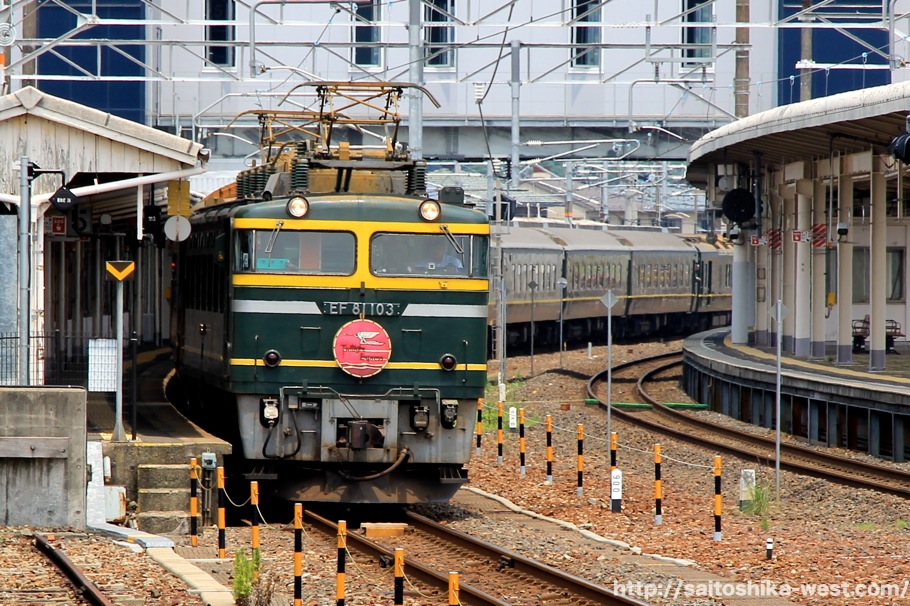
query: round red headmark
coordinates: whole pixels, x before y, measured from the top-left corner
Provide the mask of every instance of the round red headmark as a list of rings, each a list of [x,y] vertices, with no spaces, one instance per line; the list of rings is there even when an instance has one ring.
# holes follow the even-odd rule
[[[372,376],[380,372],[388,364],[391,354],[391,343],[389,335],[379,324],[371,320],[357,319],[343,325],[334,336],[333,350],[336,361],[343,371],[358,378],[364,378]]]

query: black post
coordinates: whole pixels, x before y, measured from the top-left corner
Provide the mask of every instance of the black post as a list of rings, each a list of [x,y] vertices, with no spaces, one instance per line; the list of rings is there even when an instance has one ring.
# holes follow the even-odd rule
[[[54,369],[55,384],[60,385],[65,384],[63,374],[63,347],[61,331],[57,328],[54,333]]]
[[[131,413],[132,439],[134,442],[137,438],[137,419],[138,397],[138,355],[137,351],[138,341],[137,333],[132,330],[130,338],[131,377]]]

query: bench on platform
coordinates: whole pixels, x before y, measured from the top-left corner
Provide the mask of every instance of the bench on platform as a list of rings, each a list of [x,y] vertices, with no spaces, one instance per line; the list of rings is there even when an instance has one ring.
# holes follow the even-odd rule
[[[853,351],[859,353],[867,351],[866,342],[870,334],[870,319],[868,314],[862,320],[854,319],[852,323]],[[901,324],[894,320],[885,320],[886,351],[890,353],[897,353],[894,346],[894,342],[896,338],[902,338],[906,336],[903,332]]]

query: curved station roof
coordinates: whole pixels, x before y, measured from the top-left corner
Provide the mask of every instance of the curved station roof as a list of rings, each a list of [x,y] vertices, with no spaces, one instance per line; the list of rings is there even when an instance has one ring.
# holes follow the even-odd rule
[[[712,131],[695,142],[690,149],[687,179],[694,185],[705,184],[710,165],[754,162],[756,152],[761,155],[761,162],[774,165],[829,157],[833,154],[849,154],[874,148],[875,153],[887,153],[887,147],[894,138],[904,132],[910,103],[910,81],[855,91],[787,105],[746,117]]]

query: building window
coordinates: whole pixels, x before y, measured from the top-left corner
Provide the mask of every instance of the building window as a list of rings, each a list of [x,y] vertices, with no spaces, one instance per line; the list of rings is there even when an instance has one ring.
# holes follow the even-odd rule
[[[451,47],[454,37],[453,17],[454,13],[454,0],[425,0],[424,7],[424,20],[426,64],[431,67],[454,67],[454,52]]]
[[[234,0],[206,0],[205,8],[206,12],[205,17],[206,21],[225,21],[226,25],[206,25],[206,42],[232,42],[234,38],[234,25],[235,11]],[[232,45],[219,46],[209,45],[206,49],[206,57],[209,64],[222,67],[235,67],[235,51]]]
[[[572,57],[572,66],[585,68],[596,67],[600,66],[600,53],[601,31],[599,25],[593,25],[601,22],[601,2],[596,0],[575,0],[572,33],[573,40]]]
[[[905,248],[887,248],[886,253],[886,302],[893,303],[904,301],[904,279],[905,272],[904,268]],[[853,247],[853,303],[868,303],[870,299],[870,253],[868,247]]]
[[[379,26],[375,24],[380,21],[380,0],[372,0],[370,3],[357,4],[355,10],[354,43],[353,60],[356,65],[366,67],[381,67],[381,61],[379,44],[381,36]]]
[[[711,60],[711,52],[713,31],[711,27],[701,26],[683,27],[684,58],[691,60],[690,64],[702,64]],[[687,24],[713,24],[713,0],[683,0],[683,22]]]

